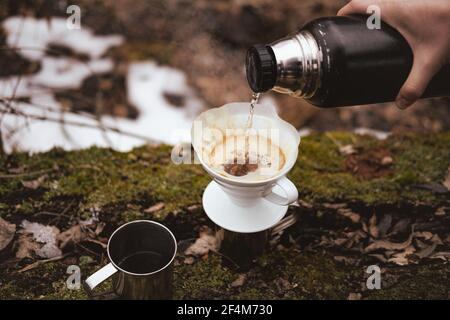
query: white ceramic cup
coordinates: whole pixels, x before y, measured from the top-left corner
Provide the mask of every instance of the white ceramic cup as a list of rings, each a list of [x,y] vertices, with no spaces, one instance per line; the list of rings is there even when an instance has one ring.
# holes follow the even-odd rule
[[[231,103],[218,108],[208,110],[199,116],[196,121],[202,125],[201,129],[194,126],[191,131],[192,140],[192,144],[199,160],[203,167],[214,180],[228,196],[231,201],[238,206],[243,207],[250,207],[263,198],[277,205],[286,206],[298,200],[298,192],[296,186],[285,176],[295,164],[298,156],[298,147],[300,143],[300,137],[297,130],[290,124],[283,120],[278,116],[274,107],[270,105],[257,105],[254,110],[253,127],[256,130],[274,129],[278,130],[279,140],[277,144],[281,149],[285,156],[285,164],[278,173],[265,179],[252,181],[226,176],[218,172],[209,166],[202,156],[203,150],[218,142],[211,141],[211,137],[204,138],[200,130],[209,126],[223,130],[227,129],[242,128],[248,118],[249,107],[249,103]]]

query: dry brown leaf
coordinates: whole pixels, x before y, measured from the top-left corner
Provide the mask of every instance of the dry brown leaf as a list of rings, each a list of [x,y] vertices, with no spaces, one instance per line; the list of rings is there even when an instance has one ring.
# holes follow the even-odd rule
[[[35,242],[30,234],[23,234],[18,238],[17,243],[18,248],[16,252],[16,258],[22,259],[27,258],[34,258],[34,255],[37,250],[41,247],[41,245]]]
[[[27,188],[34,190],[35,190],[40,187],[45,180],[46,180],[47,176],[48,175],[44,175],[34,180],[26,181],[21,181],[22,185]]]
[[[243,285],[244,285],[244,284],[246,280],[246,275],[244,274],[239,274],[237,278],[238,279],[236,279],[231,283],[231,287],[239,287]]]
[[[388,258],[395,254],[396,253],[398,252],[392,250],[388,250],[384,252],[384,255]]]
[[[87,238],[87,234],[83,231],[83,228],[79,225],[75,225],[61,233],[57,236],[57,240],[59,244],[59,246],[62,250],[68,246],[72,246],[83,241]]]
[[[416,254],[420,259],[428,257],[433,253],[436,248],[437,244],[435,243],[433,243],[433,244],[423,249],[416,253]]]
[[[145,213],[154,213],[159,211],[163,209],[165,205],[163,202],[159,202],[144,210]]]
[[[328,209],[332,209],[336,210],[341,209],[345,209],[347,205],[348,204],[342,203],[324,203],[323,206]]]
[[[390,156],[386,156],[382,158],[381,161],[381,165],[386,166],[391,165],[393,162],[393,158]]]
[[[381,249],[390,250],[402,250],[410,246],[413,238],[413,233],[411,233],[407,240],[401,243],[396,243],[386,240],[378,240],[367,246],[364,250],[366,253],[374,251]]]
[[[350,293],[348,296],[347,300],[361,300],[362,298],[362,294],[360,293]]]
[[[354,212],[347,208],[337,209],[337,213],[345,217],[350,219],[353,223],[357,223],[360,222],[361,218],[360,215]]]
[[[358,259],[356,259],[346,256],[335,256],[334,259],[335,261],[343,263],[349,265],[356,265],[358,263]]]
[[[383,216],[381,220],[378,224],[377,227],[378,231],[378,235],[381,239],[382,238],[384,237],[391,226],[392,220],[392,216],[388,214],[387,214]]]
[[[418,231],[416,232],[415,232],[414,236],[418,238],[423,238],[425,240],[429,240],[433,237],[433,233],[432,233],[428,231]]]
[[[366,223],[364,222],[362,222],[362,229],[365,233],[369,233],[368,227]]]
[[[348,240],[345,246],[348,248],[354,247],[353,246],[354,244],[358,244],[359,243],[361,239],[365,239],[367,236],[367,234],[361,230],[356,230],[358,231],[349,232],[345,233],[348,238]]]
[[[411,262],[408,258],[415,252],[415,248],[412,246],[408,246],[404,251],[393,255],[394,256],[387,261],[390,262],[391,262],[401,266],[406,265],[407,265]]]
[[[444,261],[450,261],[450,252],[436,252],[429,257],[432,259],[440,259]]]
[[[191,212],[195,211],[201,208],[201,205],[197,204],[193,204],[195,205],[191,205],[187,207],[187,209],[190,213]]]
[[[434,214],[439,217],[445,216],[446,212],[445,213],[445,209],[444,207],[440,207],[438,208],[437,208]]]
[[[195,261],[196,260],[192,257],[186,257],[183,262],[184,264],[188,265],[192,265]]]
[[[439,245],[443,245],[444,244],[441,239],[437,234],[434,234],[432,238],[430,240],[431,243]]]
[[[44,225],[39,223],[23,220],[21,224],[23,230],[19,231],[25,235],[31,235],[31,237],[20,237],[23,238],[19,242],[19,247],[17,257],[32,257],[30,250],[33,250],[36,255],[44,259],[56,257],[61,255],[61,251],[57,245],[57,241],[56,238],[59,233],[59,229],[54,226]]]
[[[394,235],[406,231],[411,222],[411,219],[409,218],[405,218],[400,220],[393,226],[393,227],[389,235]]]
[[[419,249],[421,250],[422,249],[429,247],[429,245],[422,241],[418,239],[415,239],[414,242],[415,246]]]
[[[337,239],[336,239],[333,241],[336,246],[341,246],[349,240],[346,238],[339,238]]]
[[[211,250],[216,251],[219,249],[221,241],[221,233],[219,232],[215,234],[211,229],[205,226],[201,230],[199,234],[199,238],[197,238],[195,242],[185,250],[185,255],[201,256],[205,255]]]
[[[12,224],[1,218],[0,219],[0,252],[3,250],[10,244],[14,237],[16,229],[16,225]]]
[[[101,223],[98,223],[95,230],[95,234],[96,236],[100,235],[100,234],[103,230],[106,224],[103,222],[99,222]]]

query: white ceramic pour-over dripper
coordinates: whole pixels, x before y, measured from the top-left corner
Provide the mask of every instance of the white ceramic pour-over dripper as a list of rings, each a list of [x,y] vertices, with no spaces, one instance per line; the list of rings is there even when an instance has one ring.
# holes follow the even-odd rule
[[[278,144],[285,156],[285,162],[281,170],[274,175],[258,180],[248,180],[229,176],[217,171],[208,164],[208,157],[215,145],[221,142],[227,129],[241,129],[246,127],[250,107],[249,103],[231,103],[218,108],[211,109],[200,114],[194,122],[191,131],[192,144],[199,160],[204,168],[214,180],[207,187],[203,195],[203,206],[208,217],[215,223],[225,229],[236,232],[249,233],[262,231],[270,228],[282,219],[287,210],[287,206],[297,200],[299,194],[294,184],[285,177],[296,162],[300,137],[297,131],[293,126],[279,118],[274,107],[270,105],[258,105],[254,107],[253,124],[252,129],[257,131],[259,135],[265,135],[276,131]]]

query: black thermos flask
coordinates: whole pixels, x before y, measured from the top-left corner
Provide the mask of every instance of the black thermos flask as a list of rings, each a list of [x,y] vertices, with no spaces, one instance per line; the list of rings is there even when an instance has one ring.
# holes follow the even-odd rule
[[[366,24],[366,16],[341,16],[320,18],[307,23],[299,32],[268,45],[255,45],[248,50],[246,60],[246,72],[249,85],[254,92],[264,92],[271,89],[278,92],[305,99],[317,106],[324,108],[394,101],[412,66],[413,56],[412,50],[400,33],[386,23],[381,23],[381,29],[369,29]],[[446,64],[433,78],[422,97],[450,96],[450,64]]]

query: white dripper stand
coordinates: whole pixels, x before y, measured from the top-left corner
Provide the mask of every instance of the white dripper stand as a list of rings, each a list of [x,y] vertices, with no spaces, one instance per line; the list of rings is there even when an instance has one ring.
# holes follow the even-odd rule
[[[285,158],[284,166],[272,176],[254,181],[225,174],[211,167],[208,160],[211,151],[225,136],[231,130],[246,128],[250,107],[250,103],[231,103],[218,108],[211,109],[200,114],[194,122],[191,131],[192,144],[198,159],[213,180],[206,188],[203,195],[203,207],[209,218],[217,225],[225,229],[224,247],[234,247],[234,244],[227,245],[227,238],[238,242],[238,251],[245,251],[246,242],[250,251],[261,251],[260,247],[265,245],[267,238],[267,231],[279,222],[286,213],[289,205],[298,200],[298,193],[295,185],[285,177],[296,162],[300,137],[297,131],[293,126],[279,118],[274,107],[270,105],[260,104],[256,105],[254,109],[252,128],[259,135],[263,135],[281,148]]]

